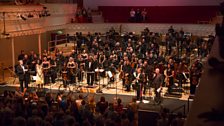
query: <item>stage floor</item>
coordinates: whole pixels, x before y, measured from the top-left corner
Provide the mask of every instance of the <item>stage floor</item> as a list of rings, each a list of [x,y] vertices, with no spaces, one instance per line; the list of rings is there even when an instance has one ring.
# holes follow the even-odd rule
[[[114,83],[110,85],[106,85],[107,83],[107,78],[102,79],[101,77],[100,81],[100,85],[103,93],[96,93],[99,88],[99,81],[97,85],[96,83],[92,88],[87,88],[86,85],[87,87],[86,81],[83,82],[79,84],[80,86],[81,87],[77,88],[79,86],[75,86],[73,85],[69,86],[71,90],[74,94],[74,97],[76,97],[80,94],[84,95],[85,96],[94,96],[95,100],[95,101],[99,101],[100,97],[104,96],[108,102],[113,103],[117,98],[121,98],[124,105],[126,105],[132,101],[132,98],[136,96],[136,92],[132,90],[132,91],[128,92],[124,91],[125,89],[126,88],[122,88],[122,81],[118,80]],[[152,99],[154,99],[147,92],[145,96],[143,94],[143,103],[139,103],[139,108],[142,110],[155,111],[155,109],[167,108],[171,110],[171,111],[180,112],[187,114],[191,106],[192,102],[193,101],[188,101],[188,97],[189,97],[188,91],[185,91],[180,98],[163,96],[163,99],[161,104],[159,105],[155,105]],[[12,91],[16,89],[14,88],[19,87],[19,85],[18,78],[10,77],[5,78],[5,83],[0,85],[0,93],[3,93],[4,90],[10,90]],[[44,86],[45,91],[50,92],[55,96],[58,92],[62,91],[69,92],[69,91],[62,88],[59,91],[59,86],[62,85],[62,81],[58,81],[54,84],[51,84]],[[31,90],[36,89],[37,89],[37,86],[35,82],[32,82],[29,86]],[[168,89],[165,87],[162,88],[164,92]],[[79,90],[77,93],[77,89]]]
[[[78,89],[80,93],[81,92],[86,93],[86,92],[91,93],[98,93],[97,90],[101,89],[103,95],[104,94],[121,95],[134,97],[136,94],[135,90],[131,90],[130,92],[125,91],[126,88],[123,87],[122,82],[120,79],[115,79],[115,82],[113,83],[109,83],[108,85],[108,78],[103,78],[101,77],[100,81],[93,83],[95,84],[91,87],[88,87],[87,83],[85,78],[83,82],[79,82],[75,84],[67,86],[70,87],[65,89],[62,85],[63,85],[61,80],[60,82],[60,78],[55,84],[50,83],[50,84],[44,86],[45,89],[55,92],[62,91],[66,91],[68,92],[69,90],[73,92],[77,92]],[[6,87],[12,88],[19,87],[19,83],[18,78],[11,77],[7,77],[5,82],[7,83],[0,85],[1,89],[6,89]],[[164,96],[164,95],[167,91],[167,87],[163,87],[162,94],[163,97],[166,98],[182,100],[187,101],[189,96],[189,92],[186,88],[182,94],[181,97],[172,97]],[[29,87],[34,88],[38,88],[38,86],[35,82],[31,82],[29,85]],[[153,97],[153,93],[151,96],[148,89],[145,95],[142,96],[145,97]],[[189,86],[189,84],[185,84],[188,86]],[[116,77],[118,78],[118,74]]]

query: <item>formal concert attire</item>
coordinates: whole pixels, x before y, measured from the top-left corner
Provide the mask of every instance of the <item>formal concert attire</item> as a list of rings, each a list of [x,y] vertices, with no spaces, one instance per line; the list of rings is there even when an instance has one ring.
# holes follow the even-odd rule
[[[17,75],[19,77],[20,87],[22,93],[24,89],[23,85],[25,81],[25,67],[23,65],[19,65],[16,67]]]
[[[190,94],[195,94],[196,88],[199,82],[200,75],[200,71],[195,67],[192,67],[190,70]]]
[[[55,79],[57,78],[57,72],[56,65],[56,61],[52,59],[50,61],[50,67],[51,65],[50,72],[51,82],[54,83],[55,83]]]
[[[76,83],[76,68],[75,64],[76,66],[75,62],[68,62],[67,66],[68,72],[68,76],[70,80],[70,84],[72,84]]]
[[[44,77],[44,84],[49,84],[50,80],[49,82],[49,66],[50,68],[49,64],[50,66],[49,62],[43,62],[42,65]]]
[[[144,79],[144,75],[141,73],[137,73],[136,78],[135,76],[136,82],[135,84],[136,88],[136,92],[137,100],[142,100],[142,88]]]
[[[96,64],[92,61],[88,61],[86,64],[85,69],[86,67],[87,75],[87,84],[89,85],[93,85],[94,79],[94,72],[96,68]]]
[[[159,74],[155,74],[155,76],[152,82],[152,87],[156,89],[154,90],[155,94],[155,101],[157,102],[161,102],[161,95],[160,97],[161,90],[157,90],[162,86],[163,81],[163,77],[162,74],[158,73]]]
[[[174,84],[174,76],[172,75],[172,71],[174,71],[170,68],[168,68],[166,72],[166,74],[168,78],[167,77],[168,81],[168,86],[167,84],[168,89],[168,93],[171,93],[172,88]]]
[[[132,68],[130,64],[126,65],[124,65],[123,68],[123,75],[124,73],[123,78],[123,86],[127,87],[126,88],[126,91],[130,91],[132,79],[132,75],[131,77],[132,73]]]

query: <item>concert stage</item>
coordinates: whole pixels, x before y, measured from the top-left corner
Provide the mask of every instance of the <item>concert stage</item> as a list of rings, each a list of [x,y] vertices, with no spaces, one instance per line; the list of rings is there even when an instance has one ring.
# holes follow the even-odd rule
[[[84,82],[78,83],[75,85],[70,85],[65,89],[62,85],[62,81],[58,80],[55,84],[50,84],[46,85],[41,89],[43,89],[45,93],[50,92],[54,95],[55,95],[59,92],[65,92],[66,95],[69,92],[74,94],[74,97],[76,97],[80,94],[83,94],[83,96],[94,96],[96,101],[98,101],[102,95],[103,96],[104,96],[108,102],[113,102],[117,98],[121,98],[124,105],[129,104],[127,103],[131,102],[132,98],[136,96],[136,92],[133,90],[129,92],[125,91],[125,89],[122,85],[122,81],[118,79],[114,83],[108,84],[108,82],[107,78],[101,78],[100,81],[96,82],[92,87],[88,87],[87,83],[86,85],[86,79]],[[188,107],[190,107],[191,101],[188,104],[188,100],[189,94],[186,92],[182,93],[182,95],[180,98],[170,97],[164,96],[165,91],[166,93],[167,88],[163,86],[163,94],[162,92],[163,100],[161,104],[162,105],[155,105],[152,99],[152,96],[147,91],[146,95],[143,95],[143,103],[139,103],[140,107],[140,109],[146,110],[150,110],[155,109],[155,106],[159,107],[168,108],[172,111],[180,107],[181,106],[185,106],[184,108],[176,110],[183,112],[183,109],[185,109],[185,112],[188,112]],[[10,77],[9,76],[6,80],[7,84],[0,85],[0,93],[1,93],[5,90],[15,90],[15,88],[20,86],[19,85],[18,78]],[[34,82],[33,82],[29,84],[29,90],[33,91],[34,90],[38,90],[38,85]],[[99,87],[102,91],[102,93],[98,93]]]

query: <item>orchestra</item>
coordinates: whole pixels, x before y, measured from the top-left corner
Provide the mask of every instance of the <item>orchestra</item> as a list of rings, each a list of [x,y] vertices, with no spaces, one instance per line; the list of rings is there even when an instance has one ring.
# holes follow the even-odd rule
[[[168,94],[172,94],[172,88],[178,84],[179,89],[189,78],[191,87],[191,94],[195,94],[195,89],[199,82],[202,69],[202,64],[198,61],[190,62],[186,55],[180,56],[177,51],[171,50],[172,43],[168,43],[169,49],[165,50],[169,52],[160,52],[159,49],[156,36],[148,33],[148,38],[140,36],[138,41],[134,40],[137,39],[132,34],[124,37],[124,43],[120,42],[119,40],[113,43],[108,40],[99,44],[99,39],[93,39],[94,43],[87,43],[91,46],[96,48],[87,47],[86,43],[81,44],[80,47],[76,47],[70,51],[69,55],[64,54],[62,50],[55,49],[55,53],[49,53],[46,49],[43,53],[38,55],[33,52],[28,56],[22,50],[19,56],[20,61],[16,70],[18,71],[18,76],[20,80],[21,90],[23,90],[23,84],[24,82],[27,89],[30,82],[29,77],[32,73],[31,71],[35,71],[35,79],[37,84],[46,84],[56,83],[61,77],[65,87],[69,84],[74,85],[78,82],[84,82],[86,79],[86,83],[90,86],[94,85],[101,77],[109,79],[108,83],[112,83],[121,80],[125,91],[129,92],[133,90],[137,92],[136,96],[138,100],[142,100],[142,95],[150,95],[153,93],[148,89],[154,88],[155,97],[159,103],[160,100],[161,87],[168,87]],[[114,78],[117,73],[119,74],[119,78]],[[42,59],[37,58],[41,55]],[[99,69],[103,71],[99,73]],[[150,43],[145,42],[150,40]]]

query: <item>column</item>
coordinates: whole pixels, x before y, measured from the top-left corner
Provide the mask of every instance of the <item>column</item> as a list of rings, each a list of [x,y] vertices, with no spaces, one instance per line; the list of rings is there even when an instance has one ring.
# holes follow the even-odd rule
[[[12,54],[12,66],[13,64],[12,68],[13,66],[13,71],[15,71],[15,50],[14,37],[12,37],[11,40]]]
[[[39,58],[41,59],[42,52],[40,51],[42,50],[41,45],[41,33],[39,33],[38,36],[38,48]]]

